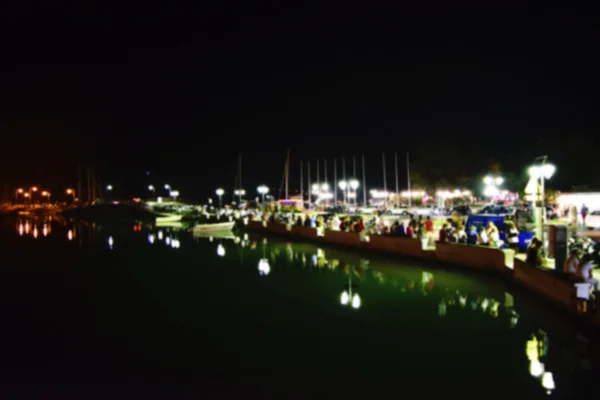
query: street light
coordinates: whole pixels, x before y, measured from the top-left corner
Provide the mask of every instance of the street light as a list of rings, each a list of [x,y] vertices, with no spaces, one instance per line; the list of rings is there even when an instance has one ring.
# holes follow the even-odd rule
[[[156,188],[152,185],[149,185],[148,188],[148,190],[152,192],[153,194],[152,198],[153,197],[155,197],[156,192]]]
[[[262,195],[262,200],[263,204],[265,200],[265,196],[268,192],[269,194],[269,188],[265,185],[259,185],[257,189],[258,193]]]
[[[19,194],[23,194],[24,192],[25,191],[21,188],[18,188],[15,193],[15,202],[18,203],[19,201]]]
[[[338,187],[342,190],[343,194],[344,204],[348,205],[347,204],[347,190],[349,186],[348,182],[347,182],[343,180],[338,182]]]
[[[356,191],[360,185],[360,183],[356,178],[352,178],[349,182],[349,185],[353,192],[354,204],[355,209],[357,205],[356,195]]]
[[[525,190],[530,195],[534,201],[534,213],[536,225],[536,234],[540,240],[544,243],[543,236],[543,224],[546,218],[545,205],[545,180],[551,178],[556,171],[556,167],[551,164],[546,164],[546,158],[544,157],[541,165],[535,165],[530,167],[528,171],[531,178]]]
[[[66,191],[66,194],[70,195],[70,197],[71,195],[74,203],[75,200],[75,190],[70,188],[69,187]]]
[[[217,190],[216,188],[216,193],[219,198],[219,206],[221,210],[222,208],[222,197],[225,192],[224,189],[220,188],[218,188]]]
[[[113,186],[109,184],[109,185],[106,186],[106,190],[108,191],[112,191],[113,190]]]
[[[50,199],[51,193],[47,191],[42,191],[41,194],[43,197],[47,197],[48,204],[49,202],[50,204]]]
[[[170,196],[172,197],[173,201],[176,201],[176,199],[179,195],[179,191],[175,190],[171,191],[170,192]]]
[[[504,183],[504,178],[498,177],[486,176],[483,180],[484,184],[486,185],[484,189],[484,195],[487,197],[493,198],[497,196],[500,192],[498,187]]]
[[[241,207],[242,198],[246,193],[247,192],[243,189],[238,189],[234,191],[234,194],[239,197],[238,201],[240,204]]]

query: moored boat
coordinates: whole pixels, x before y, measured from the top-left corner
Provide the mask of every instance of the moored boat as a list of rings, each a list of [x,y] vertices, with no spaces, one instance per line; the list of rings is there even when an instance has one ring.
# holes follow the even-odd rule
[[[159,223],[177,222],[181,221],[182,217],[182,215],[178,214],[167,214],[163,215],[158,215],[156,218],[156,222]]]
[[[195,225],[191,230],[195,233],[200,232],[223,231],[231,231],[235,225],[235,221],[230,221],[226,222],[208,223]]]

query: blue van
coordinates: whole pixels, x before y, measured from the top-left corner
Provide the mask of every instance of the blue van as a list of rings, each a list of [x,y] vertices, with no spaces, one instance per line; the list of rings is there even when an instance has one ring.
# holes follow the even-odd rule
[[[501,215],[494,215],[478,214],[476,215],[469,215],[466,222],[466,231],[470,231],[470,226],[475,226],[479,232],[480,227],[486,228],[489,222],[493,222],[497,227],[500,233],[500,239],[506,243],[507,243],[506,234],[506,228],[504,223],[505,217]],[[519,250],[523,252],[527,250],[534,236],[534,233],[525,231],[519,233]]]

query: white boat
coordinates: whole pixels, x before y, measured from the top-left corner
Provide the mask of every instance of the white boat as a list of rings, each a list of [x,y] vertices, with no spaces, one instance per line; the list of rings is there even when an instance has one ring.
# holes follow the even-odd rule
[[[193,227],[192,231],[195,233],[199,232],[224,231],[230,231],[234,228],[235,221],[229,221],[231,222],[226,222],[207,224],[198,224]]]
[[[182,215],[172,214],[170,215],[161,215],[156,217],[156,222],[158,223],[177,222],[181,221],[182,217]]]
[[[236,236],[232,231],[225,230],[211,231],[205,230],[203,231],[193,231],[191,235],[195,238],[205,238],[213,240],[216,239],[220,239],[235,240]]]

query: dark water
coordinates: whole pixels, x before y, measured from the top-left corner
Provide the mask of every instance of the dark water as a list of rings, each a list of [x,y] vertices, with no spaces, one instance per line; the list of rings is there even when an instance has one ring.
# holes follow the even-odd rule
[[[498,398],[510,395],[531,398],[580,398],[594,394],[596,337],[531,294],[494,278],[433,264],[372,257],[348,251],[242,235],[236,239],[194,238],[191,233],[131,226],[104,227],[6,219],[0,229],[2,330],[1,361],[1,389],[11,398],[48,397],[75,393],[81,398],[141,394],[172,398],[189,394],[289,398],[309,396],[427,397]]]

